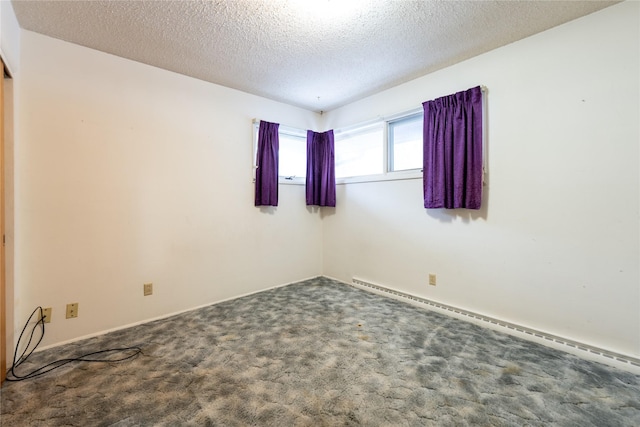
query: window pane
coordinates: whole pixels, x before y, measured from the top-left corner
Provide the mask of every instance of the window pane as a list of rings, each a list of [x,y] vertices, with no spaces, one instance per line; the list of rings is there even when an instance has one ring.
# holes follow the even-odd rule
[[[423,165],[423,115],[420,113],[396,121],[390,122],[388,127],[389,131],[389,155],[390,171],[398,171],[412,169],[420,169]]]
[[[288,135],[281,132],[279,134],[279,176],[288,177],[306,177],[306,138],[304,137]]]
[[[382,127],[378,126],[377,127],[355,132],[347,132],[335,136],[335,147],[336,177],[339,178],[378,174],[382,174],[384,162],[383,157],[384,152],[383,145],[383,131]]]

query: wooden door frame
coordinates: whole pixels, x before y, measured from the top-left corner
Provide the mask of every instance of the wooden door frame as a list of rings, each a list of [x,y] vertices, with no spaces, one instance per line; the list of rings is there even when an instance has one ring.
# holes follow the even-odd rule
[[[4,152],[4,81],[6,73],[4,63],[0,57],[0,66],[2,69],[2,80],[0,83],[0,305],[0,387],[6,378],[7,366],[7,362],[6,357],[7,353],[6,344],[6,292],[5,288],[6,284],[5,245],[5,196],[4,187],[5,183],[4,174],[4,163],[5,159]]]

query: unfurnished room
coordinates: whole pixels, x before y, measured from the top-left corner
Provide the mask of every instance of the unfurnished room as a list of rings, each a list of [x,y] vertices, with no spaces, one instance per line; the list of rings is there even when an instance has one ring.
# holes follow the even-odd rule
[[[0,257],[0,426],[640,426],[640,1],[273,0],[97,1],[0,0],[0,56],[5,70],[1,88]]]

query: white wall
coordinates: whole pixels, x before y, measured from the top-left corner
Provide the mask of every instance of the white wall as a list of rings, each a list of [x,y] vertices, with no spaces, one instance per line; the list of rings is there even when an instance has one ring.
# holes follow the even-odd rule
[[[19,330],[35,305],[51,306],[54,310],[45,346],[323,273],[348,282],[353,275],[387,286],[633,356],[640,357],[639,196],[639,3],[626,2],[325,114],[322,121],[309,112],[27,32],[22,32],[21,66],[16,88],[15,209],[15,328]],[[485,189],[484,208],[479,212],[424,210],[420,180],[339,185],[337,209],[312,212],[305,207],[303,186],[282,186],[277,212],[254,208],[251,178],[251,119],[255,117],[305,128],[335,128],[417,107],[424,101],[479,84],[488,86],[489,185]],[[80,302],[80,318],[64,320],[64,305],[70,302]],[[142,283],[154,282],[154,296],[142,297]],[[438,274],[438,287],[426,286],[429,272]]]
[[[349,282],[353,276],[424,297],[625,354],[640,357],[639,199],[639,76],[639,2],[625,2],[325,114],[324,128],[336,128],[421,106],[421,102],[481,84],[488,87],[488,183],[481,212],[426,210],[422,207],[422,180],[367,183],[339,186],[335,213],[324,218],[324,274]],[[428,273],[437,273],[438,286],[428,287]]]
[[[28,32],[23,30],[18,119],[20,137],[15,150],[16,219],[15,328],[20,328],[37,305],[53,307],[52,323],[48,326],[44,346],[322,274],[321,217],[305,207],[303,186],[280,186],[280,206],[274,210],[253,207],[252,158],[252,118],[279,121],[303,128],[316,128],[317,114]],[[79,318],[67,320],[63,317],[66,303],[79,302]],[[154,296],[143,297],[143,284],[154,282]]]

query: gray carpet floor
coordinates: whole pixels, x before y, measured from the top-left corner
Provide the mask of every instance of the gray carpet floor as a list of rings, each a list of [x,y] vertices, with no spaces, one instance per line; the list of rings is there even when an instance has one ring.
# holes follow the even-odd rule
[[[57,359],[108,348],[138,346],[144,351],[137,358],[117,363],[68,365],[39,378],[4,385],[1,394],[1,426],[464,426],[640,426],[640,376],[581,359],[565,353],[322,278],[318,278],[222,303],[113,333],[36,353],[24,372]]]

